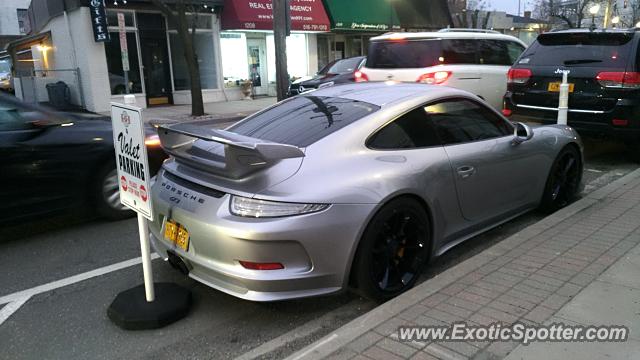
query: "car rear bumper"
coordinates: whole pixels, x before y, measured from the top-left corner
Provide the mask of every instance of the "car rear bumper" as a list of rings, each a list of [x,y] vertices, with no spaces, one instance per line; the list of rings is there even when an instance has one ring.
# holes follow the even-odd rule
[[[189,276],[211,287],[240,298],[255,301],[272,301],[306,297],[336,292],[348,286],[347,279],[353,253],[363,227],[375,205],[332,205],[324,211],[304,215],[276,218],[248,218],[232,215],[229,211],[230,194],[225,194],[218,198],[206,195],[167,180],[161,173],[153,187],[154,221],[150,223],[151,240],[155,250],[164,258],[168,257],[168,251],[172,251],[182,259],[189,270]],[[163,224],[169,218],[180,223],[190,232],[190,247],[185,251],[164,239]],[[261,263],[282,263],[285,269],[275,270],[249,270],[240,265],[239,260]],[[197,198],[191,203],[175,203],[177,189]]]
[[[599,136],[603,136],[626,140],[635,140],[640,139],[640,99],[621,99],[612,111],[597,111],[574,109],[569,109],[568,116],[568,125],[576,129],[580,133],[584,135]],[[556,123],[558,114],[557,109],[544,107],[521,104],[517,104],[512,100],[511,93],[507,92],[504,99],[504,108],[511,111],[510,119],[514,121],[543,123],[544,124]],[[618,119],[627,120],[627,125],[624,126],[614,125],[613,120]]]

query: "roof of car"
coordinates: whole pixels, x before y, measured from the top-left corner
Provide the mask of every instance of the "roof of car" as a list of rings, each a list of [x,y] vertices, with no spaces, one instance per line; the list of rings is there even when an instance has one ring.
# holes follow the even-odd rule
[[[509,40],[518,42],[522,42],[517,38],[509,35],[492,33],[470,32],[462,32],[451,31],[449,32],[400,32],[388,33],[375,37],[371,38],[371,41],[398,40],[405,39],[430,39],[434,38],[451,39],[492,39]]]
[[[640,31],[640,28],[627,28],[605,29],[597,29],[593,30],[588,28],[574,28],[572,29],[555,30],[544,34],[552,34],[575,33],[632,33]]]
[[[437,98],[445,96],[457,96],[470,95],[464,91],[443,86],[407,83],[388,81],[386,82],[370,82],[331,86],[327,87],[300,95],[301,96],[317,96],[336,97],[365,102],[379,106],[382,106],[396,102],[409,97],[422,96],[426,98]]]

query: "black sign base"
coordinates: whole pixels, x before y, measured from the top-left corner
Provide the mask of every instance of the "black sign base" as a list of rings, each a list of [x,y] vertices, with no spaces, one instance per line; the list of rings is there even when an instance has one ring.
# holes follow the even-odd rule
[[[120,293],[116,297],[107,310],[107,314],[111,321],[120,327],[127,330],[143,330],[160,328],[170,324],[186,316],[191,306],[191,292],[188,290],[173,283],[155,283],[155,300],[152,302],[147,302],[145,296],[145,289],[143,284]]]

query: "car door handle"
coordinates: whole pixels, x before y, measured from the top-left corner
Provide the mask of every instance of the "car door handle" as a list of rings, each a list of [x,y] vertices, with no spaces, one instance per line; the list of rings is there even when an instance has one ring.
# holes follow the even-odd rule
[[[472,166],[462,166],[457,168],[457,171],[460,177],[463,179],[467,178],[471,176],[475,173],[475,168]]]

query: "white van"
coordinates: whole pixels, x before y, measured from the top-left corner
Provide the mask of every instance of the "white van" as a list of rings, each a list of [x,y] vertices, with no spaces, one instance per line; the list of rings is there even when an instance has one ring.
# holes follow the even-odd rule
[[[479,96],[496,109],[501,110],[507,83],[507,72],[526,48],[526,44],[515,37],[501,34],[497,32],[461,29],[449,29],[440,32],[392,33],[372,38],[370,42],[366,63],[356,75],[356,81],[385,81],[389,80],[451,86],[471,92]]]

